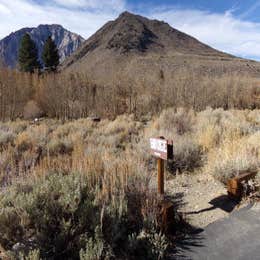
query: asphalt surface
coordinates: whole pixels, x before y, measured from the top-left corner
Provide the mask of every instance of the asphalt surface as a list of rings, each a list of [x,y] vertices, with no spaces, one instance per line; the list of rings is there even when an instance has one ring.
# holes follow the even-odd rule
[[[240,210],[231,213],[229,217],[215,222],[206,227],[203,232],[189,236],[178,245],[177,259],[207,260],[260,260],[260,202],[254,206],[250,205]]]

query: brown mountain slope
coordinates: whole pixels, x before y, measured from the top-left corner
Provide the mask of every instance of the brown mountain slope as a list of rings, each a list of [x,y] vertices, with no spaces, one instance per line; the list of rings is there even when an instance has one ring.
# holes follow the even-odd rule
[[[209,74],[220,74],[232,72],[256,75],[260,73],[260,63],[239,58],[216,50],[200,42],[194,38],[171,27],[166,23],[155,20],[150,20],[144,17],[126,12],[124,12],[114,21],[109,22],[105,25],[84,43],[82,47],[62,64],[61,69],[77,72],[85,72],[92,79],[101,84],[108,84],[117,82],[121,80],[129,82],[129,80],[140,81],[144,83],[155,82],[162,76],[169,84],[175,72],[183,69],[195,72]]]

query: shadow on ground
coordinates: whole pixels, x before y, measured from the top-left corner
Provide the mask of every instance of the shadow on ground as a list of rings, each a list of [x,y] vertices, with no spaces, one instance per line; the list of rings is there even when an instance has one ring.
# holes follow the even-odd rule
[[[193,252],[194,248],[204,247],[203,242],[204,238],[202,233],[204,230],[200,228],[192,226],[187,222],[183,219],[183,220],[178,228],[178,232],[176,238],[174,249],[172,249],[167,259],[191,259],[187,255],[188,252]],[[236,206],[237,206],[238,202],[233,200],[226,195],[222,195],[208,202],[213,206],[197,211],[186,212],[185,215],[194,214],[198,214],[204,212],[213,210],[218,208],[224,211],[229,213],[233,211]],[[172,201],[178,201],[176,206],[179,210],[184,204],[183,199],[183,194],[178,192],[172,199]]]
[[[170,255],[168,259],[184,260],[189,259],[187,256],[187,252],[191,252],[193,251],[192,248],[204,247],[203,246],[203,241],[204,239],[201,233],[204,230],[193,227],[193,230],[188,233],[187,233],[176,241],[175,246]]]
[[[173,233],[174,247],[170,250],[167,258],[165,259],[189,259],[185,257],[187,251],[192,247],[201,247],[203,238],[202,238],[200,233],[204,230],[199,228],[194,227],[187,222],[186,219],[182,213],[180,213],[180,209],[185,205],[183,198],[184,194],[182,193],[177,193],[172,196],[168,197],[165,198],[173,203],[175,210],[180,214],[176,214],[179,218],[175,225]]]
[[[186,215],[197,214],[204,212],[213,210],[218,208],[228,213],[232,212],[234,208],[238,205],[238,201],[233,200],[227,195],[222,195],[210,201],[209,204],[213,205],[212,206],[198,211],[191,211],[186,213]]]

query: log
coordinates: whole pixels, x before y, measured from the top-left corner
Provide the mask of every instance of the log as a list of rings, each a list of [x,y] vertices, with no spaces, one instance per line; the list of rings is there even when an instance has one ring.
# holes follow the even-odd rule
[[[227,187],[228,195],[233,198],[237,199],[241,199],[243,195],[243,187],[242,183],[243,181],[247,181],[251,179],[254,179],[257,174],[257,172],[246,172],[228,180],[227,183]]]

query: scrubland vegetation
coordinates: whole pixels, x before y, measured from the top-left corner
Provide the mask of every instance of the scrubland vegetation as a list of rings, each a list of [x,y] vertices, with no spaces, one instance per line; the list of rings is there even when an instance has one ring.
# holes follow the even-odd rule
[[[260,171],[260,110],[228,110],[208,108],[200,113],[190,109],[170,108],[147,120],[136,119],[135,115],[120,115],[113,120],[105,119],[97,123],[88,118],[63,122],[55,119],[45,119],[37,123],[19,120],[0,123],[0,172],[2,190],[0,196],[0,243],[3,254],[14,257],[25,255],[30,259],[48,258],[63,259],[73,258],[78,259],[159,259],[165,256],[172,240],[162,233],[158,220],[160,199],[156,195],[156,166],[154,160],[149,153],[149,137],[162,135],[174,140],[174,159],[167,164],[167,172],[169,176],[180,172],[212,174],[215,178],[224,184],[228,178],[245,171]]]
[[[156,170],[155,163],[149,152],[149,138],[153,136],[164,136],[174,141],[174,159],[166,164],[168,176],[183,172],[190,174],[202,173],[210,174],[225,185],[227,179],[245,171],[259,171],[260,163],[260,110],[258,80],[247,76],[227,75],[211,77],[178,71],[170,87],[163,84],[164,74],[160,73],[160,82],[148,86],[141,82],[133,84],[121,82],[112,86],[99,86],[92,83],[86,75],[75,74],[53,73],[40,75],[23,73],[0,69],[0,166],[0,250],[2,258],[41,259],[163,259],[174,241],[173,237],[164,233],[160,223],[160,198],[156,194]],[[93,122],[92,115],[101,117],[101,122]],[[176,230],[181,219],[176,211]],[[34,118],[42,118],[38,121],[33,121]]]
[[[244,197],[260,201],[260,92],[259,63],[238,58],[215,50],[172,28],[168,24],[124,12],[116,21],[108,23],[86,41],[79,50],[59,66],[58,50],[50,35],[44,45],[40,64],[37,47],[28,34],[24,35],[20,46],[18,58],[20,71],[6,69],[0,63],[0,259],[22,259],[27,260],[50,259],[106,260],[118,259],[127,260],[172,259],[179,250],[174,247],[179,239],[185,240],[194,228],[188,222],[189,214],[200,214],[216,208],[212,202],[222,186],[231,178],[246,172],[256,173],[255,181],[243,183]],[[166,162],[166,181],[174,185],[166,187],[166,196],[157,194],[157,171],[156,160],[150,155],[149,138],[163,136],[173,141],[174,158]],[[179,204],[183,204],[184,193],[195,187],[196,195],[206,195],[214,183],[215,188],[209,201],[214,207],[199,209],[196,199],[194,210],[188,200],[189,211],[179,212]],[[211,182],[204,194],[199,191],[207,181]],[[170,210],[171,224],[167,225],[168,220],[163,211]],[[175,181],[184,176],[178,190]],[[191,179],[188,186],[184,178]],[[194,243],[188,238],[188,246]],[[195,180],[200,186],[193,185]]]
[[[171,84],[163,83],[166,75],[162,72],[154,78],[152,82],[132,81],[122,79],[117,81],[112,85],[97,85],[90,80],[87,75],[81,74],[70,74],[66,73],[38,75],[15,72],[4,69],[0,69],[0,120],[6,120],[20,118],[31,118],[43,115],[60,119],[73,119],[96,115],[105,118],[113,119],[118,115],[127,113],[132,114],[139,119],[144,116],[157,114],[168,107],[182,107],[194,109],[196,111],[204,110],[208,106],[215,108],[222,107],[225,109],[254,109],[260,107],[260,98],[259,80],[248,75],[224,74],[212,76],[201,75],[189,70],[178,70],[172,77]]]

